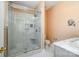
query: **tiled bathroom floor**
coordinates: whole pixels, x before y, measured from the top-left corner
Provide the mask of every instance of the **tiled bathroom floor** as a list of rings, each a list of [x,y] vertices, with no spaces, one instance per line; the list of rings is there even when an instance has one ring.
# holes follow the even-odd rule
[[[35,54],[29,57],[53,57],[54,56],[53,47],[49,47],[45,49],[44,49],[39,53]]]
[[[23,55],[16,56],[19,57],[53,57],[54,55],[54,48],[51,44],[51,46],[41,50],[40,49],[35,51],[31,51],[31,54],[30,52],[22,54]],[[37,54],[37,52],[38,52],[38,53]],[[32,55],[32,53],[33,53],[33,54]]]

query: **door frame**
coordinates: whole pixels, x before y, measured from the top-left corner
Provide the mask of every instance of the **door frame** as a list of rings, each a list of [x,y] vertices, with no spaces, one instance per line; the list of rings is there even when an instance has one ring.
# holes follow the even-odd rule
[[[4,52],[4,56],[8,56],[8,1],[4,1],[4,47],[6,47],[6,51]]]
[[[8,1],[5,1],[4,4],[4,47],[6,47],[7,49],[4,54],[4,56],[8,56],[8,4],[9,5]],[[44,42],[45,38],[45,2],[43,1],[42,0],[38,6],[38,9],[40,9],[42,15],[41,16],[41,49],[44,49],[44,44],[45,40]],[[18,8],[18,6],[12,5],[16,7],[14,8]],[[19,8],[23,9],[23,8],[19,6]],[[24,8],[27,10],[28,10],[28,8]],[[25,11],[25,10],[24,9],[24,11]]]

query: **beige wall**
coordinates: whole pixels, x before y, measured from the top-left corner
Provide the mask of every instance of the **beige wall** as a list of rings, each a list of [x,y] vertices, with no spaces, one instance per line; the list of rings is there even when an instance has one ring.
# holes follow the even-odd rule
[[[45,32],[47,40],[48,38],[48,31],[47,33],[48,29],[48,13],[49,12],[45,11]]]
[[[75,37],[79,37],[79,2],[61,2],[55,6],[51,9],[48,10],[48,32],[47,30],[48,34],[47,37],[48,35],[48,39],[52,39],[52,40],[56,38],[59,40],[70,38]],[[67,21],[70,19],[73,19],[75,21],[76,25],[75,27],[71,26],[73,27],[69,26],[68,25]]]

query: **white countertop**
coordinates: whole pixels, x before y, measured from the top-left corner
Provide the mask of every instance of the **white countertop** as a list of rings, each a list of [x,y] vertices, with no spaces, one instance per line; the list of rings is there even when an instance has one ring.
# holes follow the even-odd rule
[[[79,48],[77,48],[73,46],[70,44],[71,41],[76,39],[77,38],[67,39],[67,40],[62,40],[62,41],[54,42],[54,45],[62,48],[65,49],[68,51],[72,52],[73,53],[77,55],[79,55]],[[78,38],[77,39],[78,39]]]

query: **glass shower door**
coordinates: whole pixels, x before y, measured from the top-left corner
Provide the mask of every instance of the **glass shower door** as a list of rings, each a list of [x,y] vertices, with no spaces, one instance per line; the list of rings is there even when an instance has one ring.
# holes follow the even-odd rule
[[[22,10],[11,8],[9,8],[10,12],[9,13],[9,29],[8,33],[9,31],[8,38],[9,36],[8,43],[8,52],[9,50],[8,55],[11,56],[16,56],[21,54],[26,53],[30,51],[31,51],[41,48],[41,34],[40,30],[37,30],[41,28],[37,25],[41,25],[37,23],[37,22],[41,23],[39,21],[40,19],[35,17],[34,14],[31,14],[27,12],[22,11]]]

